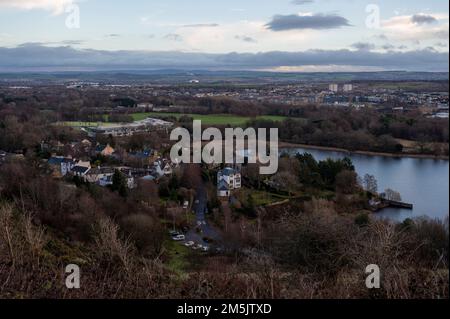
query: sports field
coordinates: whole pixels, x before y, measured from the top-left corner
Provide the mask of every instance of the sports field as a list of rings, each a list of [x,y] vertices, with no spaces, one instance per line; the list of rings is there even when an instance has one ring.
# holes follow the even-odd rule
[[[203,125],[222,125],[239,126],[244,125],[250,120],[254,118],[250,117],[240,116],[235,115],[223,114],[204,115],[194,114],[168,113],[163,113],[151,112],[149,113],[135,113],[131,115],[135,121],[142,120],[150,117],[157,118],[163,118],[174,117],[178,119],[182,116],[187,116],[192,118],[195,120],[201,120]],[[92,122],[72,121],[61,123],[64,125],[74,127],[95,127],[100,125],[105,126],[114,123],[103,122]],[[257,119],[276,121],[282,121],[287,118],[283,116],[274,116],[267,115],[255,117]]]
[[[178,119],[182,116],[186,116],[191,117],[195,120],[201,120],[202,124],[209,125],[227,125],[236,126],[243,125],[247,122],[253,118],[249,117],[241,116],[226,114],[217,114],[207,115],[191,114],[169,113],[163,113],[152,112],[148,113],[136,113],[131,116],[136,120],[141,120],[149,117],[160,118],[170,117],[174,117]],[[259,116],[255,119],[262,119],[276,121],[283,121],[287,117],[279,116]]]

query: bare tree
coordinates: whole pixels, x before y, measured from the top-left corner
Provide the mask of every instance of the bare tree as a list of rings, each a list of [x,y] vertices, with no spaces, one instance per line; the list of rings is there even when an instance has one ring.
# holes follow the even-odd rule
[[[378,192],[378,183],[374,175],[366,174],[364,177],[363,181],[365,190],[374,194]]]
[[[402,200],[401,194],[400,193],[389,188],[385,190],[385,199],[392,201],[394,201],[401,202]]]

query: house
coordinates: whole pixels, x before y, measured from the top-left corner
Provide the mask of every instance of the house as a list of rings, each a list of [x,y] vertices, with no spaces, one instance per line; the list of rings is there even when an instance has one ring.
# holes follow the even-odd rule
[[[232,190],[241,188],[242,184],[242,180],[240,172],[233,168],[228,167],[218,171],[217,178],[217,193],[219,197],[229,197]]]
[[[77,161],[69,157],[55,156],[54,156],[49,159],[47,163],[53,168],[54,172],[61,175],[61,176],[65,176],[70,173],[73,168],[77,165]]]
[[[99,168],[95,168],[91,169],[85,177],[86,181],[90,183],[99,183],[99,181],[108,177],[112,177],[114,173],[114,169],[109,167],[97,167]]]
[[[92,145],[91,141],[87,140],[89,139],[85,139],[81,141],[80,144],[81,144],[85,147],[89,147],[89,149]]]
[[[137,160],[144,164],[150,164],[153,162],[154,162],[156,152],[152,150],[143,150],[145,151],[137,152],[132,152],[128,153],[128,157],[133,160]]]
[[[228,197],[231,195],[231,191],[229,186],[224,180],[220,180],[218,183],[217,188],[217,193],[218,197]]]
[[[112,185],[113,185],[113,175],[106,175],[102,177],[98,180],[98,185],[102,187],[106,187]]]
[[[113,179],[114,173],[110,175],[109,174],[107,175],[102,176],[98,181],[98,185],[104,187],[108,186],[113,185]],[[121,173],[125,178],[128,190],[129,189],[134,189],[136,186],[134,177],[129,174],[128,175],[121,172]]]
[[[175,163],[173,163],[169,160],[160,158],[154,162],[154,166],[156,173],[159,177],[168,176],[172,175],[173,173],[173,169],[179,166]]]
[[[89,172],[90,168],[91,167],[79,166],[77,165],[72,168],[71,173],[75,176],[81,177],[85,178],[86,174]]]
[[[219,170],[219,171],[217,175],[217,181],[223,180],[229,185],[231,189],[237,189],[241,188],[241,175],[236,169],[229,167]]]
[[[113,148],[108,144],[106,145],[97,145],[96,149],[95,147],[95,152],[103,156],[110,156],[115,152],[114,148]]]

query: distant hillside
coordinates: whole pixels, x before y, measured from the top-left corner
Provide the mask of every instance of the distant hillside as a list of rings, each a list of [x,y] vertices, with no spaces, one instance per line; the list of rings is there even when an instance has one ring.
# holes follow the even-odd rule
[[[349,72],[337,73],[290,73],[247,71],[202,71],[170,70],[147,70],[143,71],[127,70],[119,70],[117,71],[90,71],[68,72],[41,72],[7,73],[0,73],[0,82],[41,83],[57,83],[73,81],[84,81],[117,84],[125,84],[148,83],[171,84],[189,83],[194,80],[199,83],[217,84],[230,83],[260,84],[279,83],[314,82],[329,82],[334,81],[338,82],[355,81],[449,81],[449,72],[405,72],[401,71],[395,72],[357,72],[353,73]]]

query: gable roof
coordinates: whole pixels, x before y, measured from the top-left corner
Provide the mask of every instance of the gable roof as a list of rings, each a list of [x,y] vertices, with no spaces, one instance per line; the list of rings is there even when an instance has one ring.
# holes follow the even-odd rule
[[[217,187],[219,191],[229,191],[230,189],[229,185],[224,180],[220,180]]]
[[[225,168],[220,171],[219,170],[219,175],[228,176],[234,175],[237,174],[237,171],[234,169],[230,167],[226,167],[228,168]]]
[[[90,168],[81,166],[76,166],[72,168],[72,172],[76,173],[83,174],[90,170]]]

